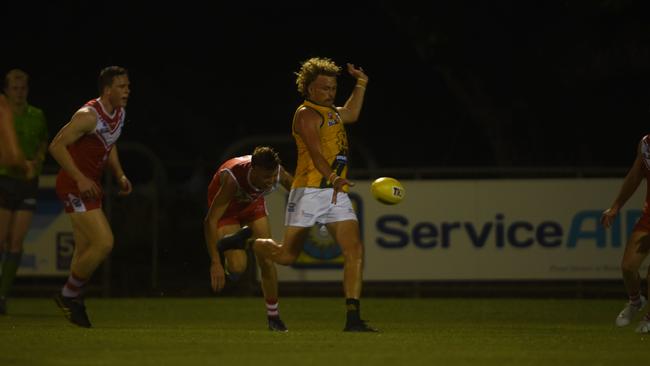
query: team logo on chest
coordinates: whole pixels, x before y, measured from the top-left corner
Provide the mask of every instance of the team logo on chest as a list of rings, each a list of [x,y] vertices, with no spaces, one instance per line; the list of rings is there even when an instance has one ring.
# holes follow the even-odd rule
[[[332,126],[338,123],[337,115],[331,112],[328,112],[327,117],[327,122],[328,126]]]
[[[97,120],[97,123],[95,131],[96,134],[103,143],[106,148],[113,145],[118,139],[121,133],[122,125],[121,119],[114,128],[109,127],[111,126],[102,118],[100,116]]]
[[[95,113],[97,117],[94,131],[94,135],[101,141],[105,149],[109,150],[111,146],[115,144],[121,133],[121,132],[125,117],[124,111],[121,107],[114,110],[112,115],[108,114],[97,98],[87,103],[86,106],[92,109]]]

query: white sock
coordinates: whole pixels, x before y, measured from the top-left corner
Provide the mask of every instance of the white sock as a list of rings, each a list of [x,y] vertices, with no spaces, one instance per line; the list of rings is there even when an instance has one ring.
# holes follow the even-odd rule
[[[266,300],[266,304],[267,314],[268,317],[278,317],[279,315],[279,311],[278,306],[279,308],[279,302],[275,299],[271,299],[273,300]]]

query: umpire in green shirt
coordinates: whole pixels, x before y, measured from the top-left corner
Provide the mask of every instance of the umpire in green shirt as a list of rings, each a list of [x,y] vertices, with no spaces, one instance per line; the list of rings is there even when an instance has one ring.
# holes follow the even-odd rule
[[[28,85],[29,77],[23,70],[14,69],[5,74],[4,93],[13,111],[15,128],[20,148],[28,162],[28,168],[26,172],[9,168],[0,167],[0,264],[1,268],[0,285],[0,315],[7,313],[7,298],[21,260],[23,249],[23,242],[29,229],[36,207],[36,200],[38,188],[38,181],[48,144],[48,131],[44,113],[40,109],[28,104],[27,99],[29,89]]]

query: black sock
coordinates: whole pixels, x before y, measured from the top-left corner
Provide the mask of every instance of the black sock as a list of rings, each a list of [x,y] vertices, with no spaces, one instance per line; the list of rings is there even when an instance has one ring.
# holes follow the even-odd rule
[[[347,317],[347,321],[350,322],[358,322],[361,320],[360,317],[360,303],[359,299],[347,298],[346,301]]]

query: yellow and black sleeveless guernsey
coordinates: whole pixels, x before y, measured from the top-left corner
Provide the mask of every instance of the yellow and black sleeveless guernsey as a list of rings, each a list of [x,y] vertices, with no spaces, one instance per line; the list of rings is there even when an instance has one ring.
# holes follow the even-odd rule
[[[305,100],[297,109],[292,122],[292,134],[296,142],[297,148],[297,165],[294,177],[292,188],[308,187],[317,188],[327,188],[332,187],[331,183],[327,181],[327,177],[323,177],[315,167],[304,142],[300,136],[296,133],[295,126],[296,115],[299,110],[304,107],[311,109],[318,113],[321,117],[319,132],[322,152],[333,171],[343,178],[347,178],[348,162],[348,141],[346,132],[341,118],[338,112],[334,107],[324,106]],[[348,187],[344,185],[344,191],[348,192]]]

